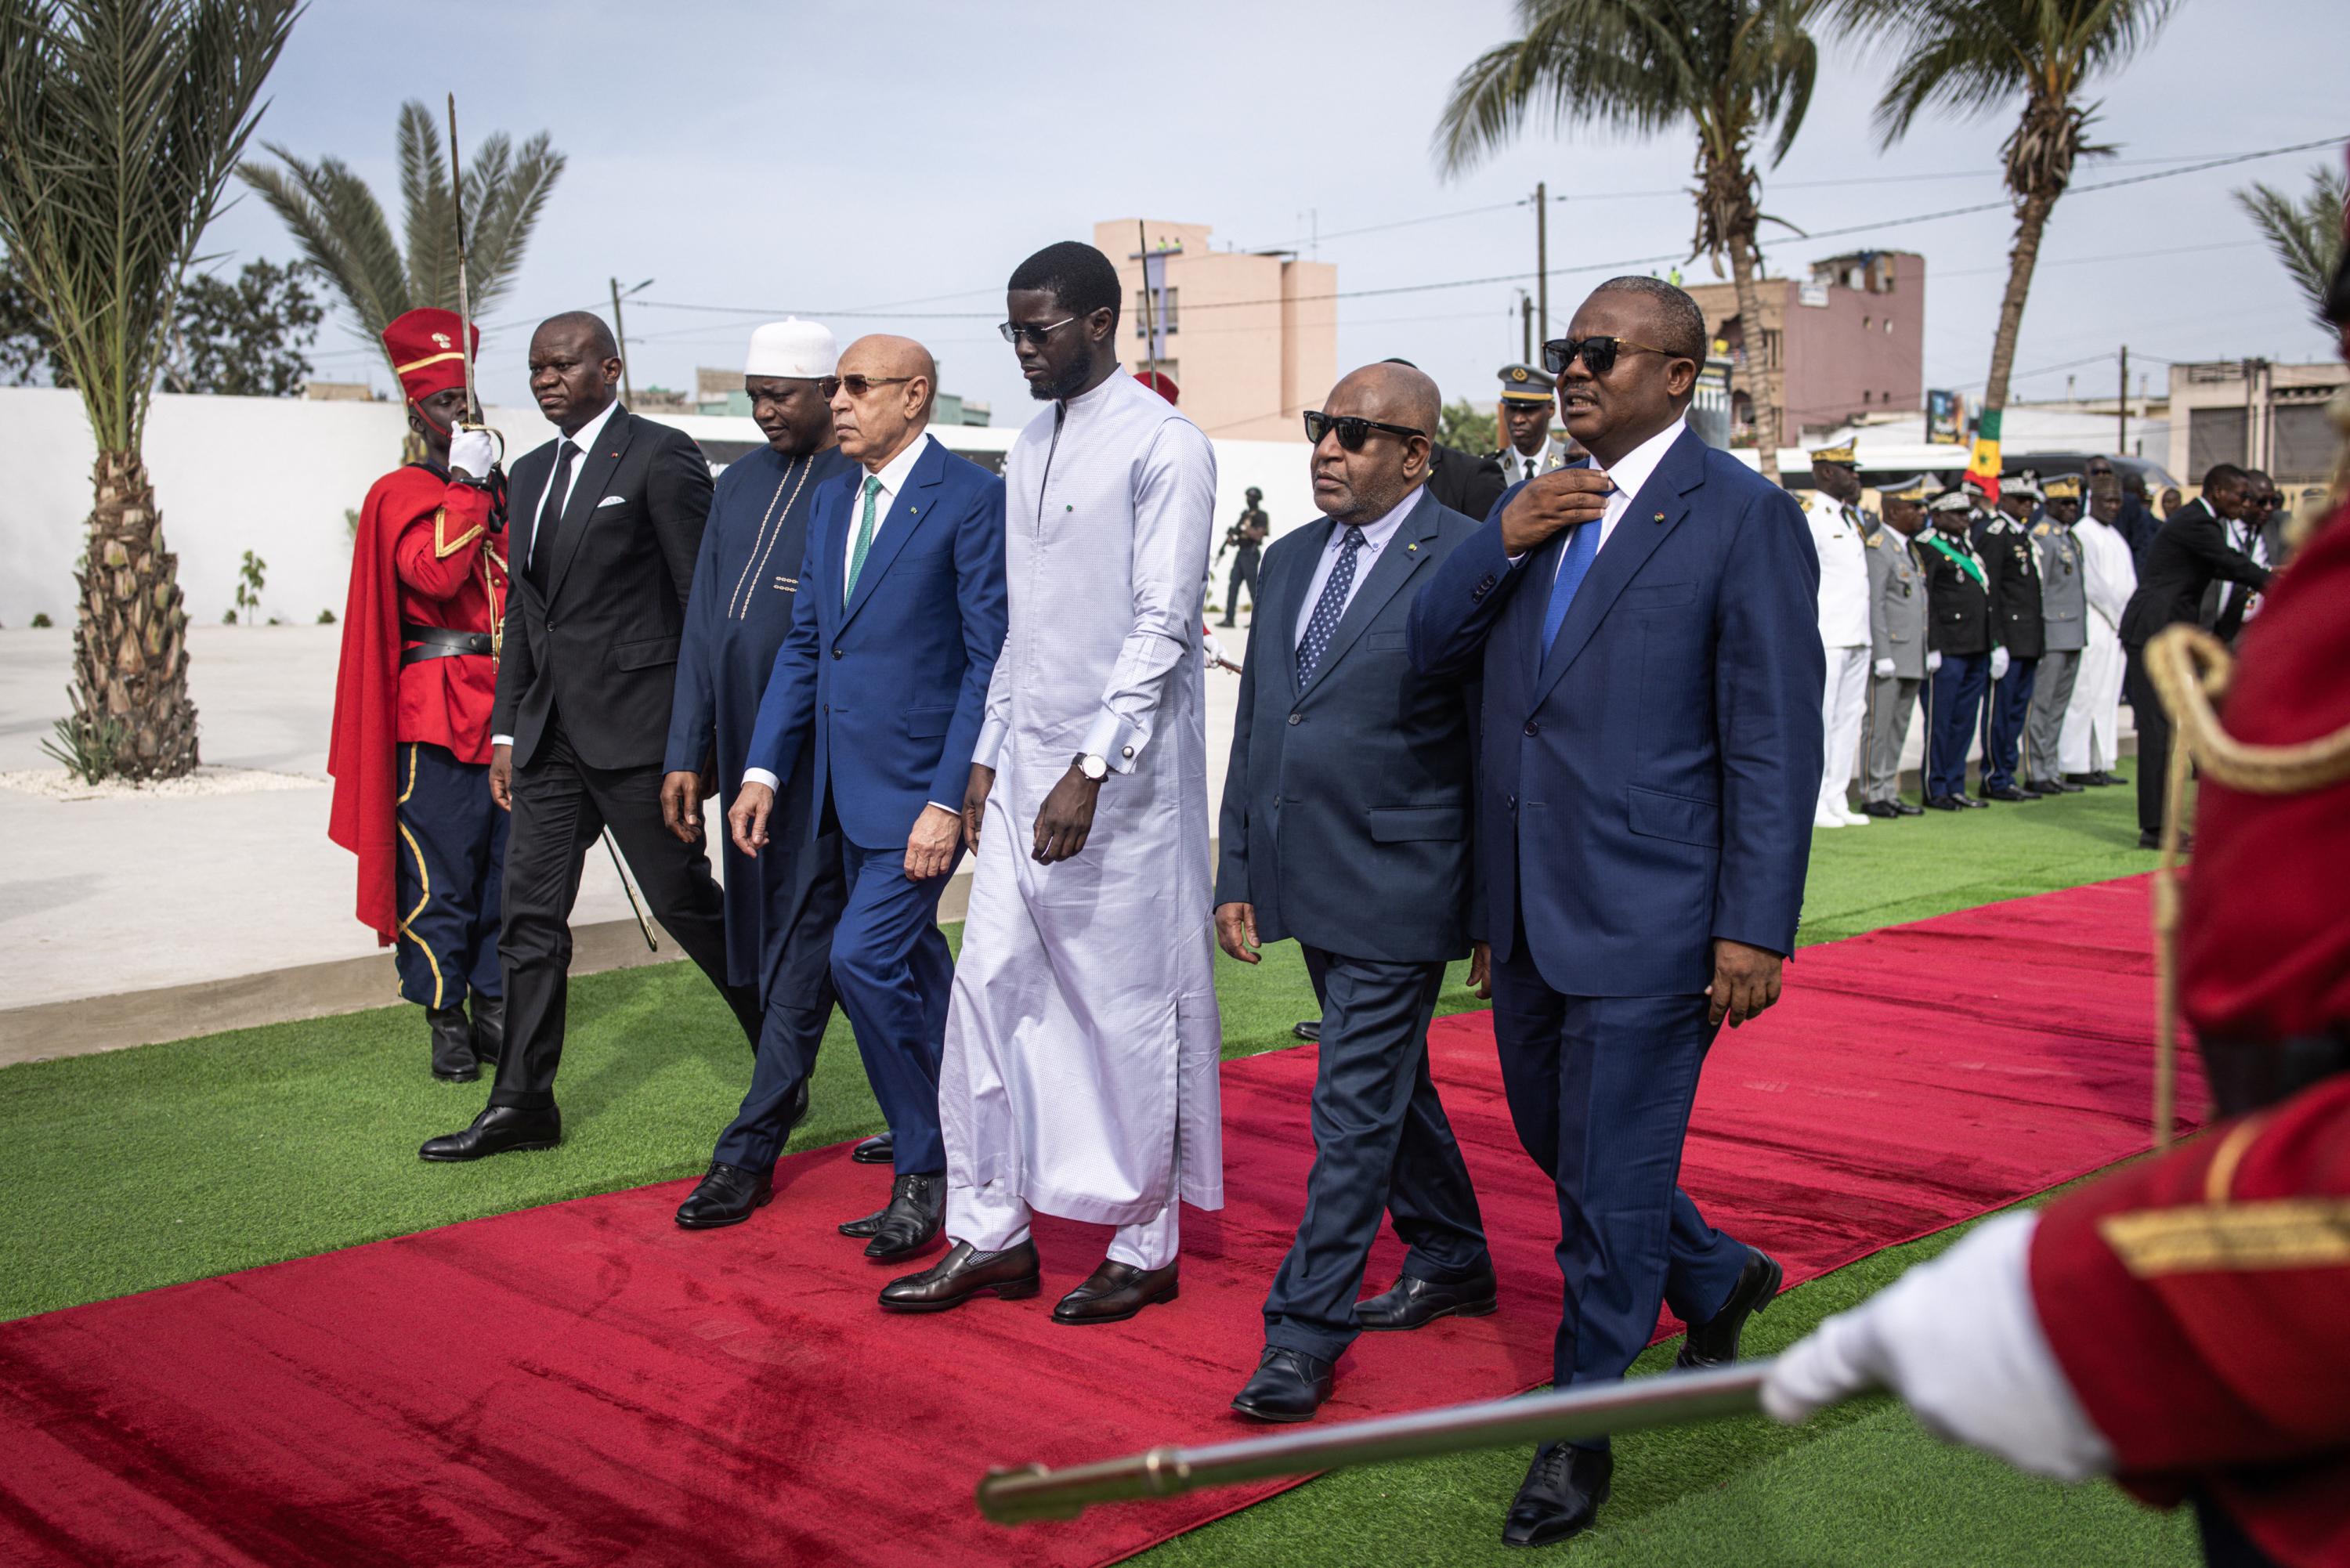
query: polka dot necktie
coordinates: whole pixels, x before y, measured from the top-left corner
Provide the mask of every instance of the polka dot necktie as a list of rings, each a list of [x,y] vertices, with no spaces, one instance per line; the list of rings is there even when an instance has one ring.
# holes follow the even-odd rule
[[[1347,525],[1339,556],[1324,587],[1295,652],[1298,681],[1301,687],[1309,680],[1326,651],[1347,607],[1356,574],[1358,555],[1366,541],[1360,526]]]

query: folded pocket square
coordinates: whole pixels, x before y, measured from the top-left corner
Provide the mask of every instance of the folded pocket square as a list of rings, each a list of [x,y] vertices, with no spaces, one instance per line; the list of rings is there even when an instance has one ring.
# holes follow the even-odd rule
[[[619,495],[608,495],[598,503],[597,509],[616,504],[623,504],[625,497]]]

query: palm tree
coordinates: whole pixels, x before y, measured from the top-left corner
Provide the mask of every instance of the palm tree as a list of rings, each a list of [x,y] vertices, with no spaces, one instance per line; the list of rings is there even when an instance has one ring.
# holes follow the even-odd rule
[[[298,11],[295,0],[0,0],[0,237],[55,341],[55,353],[84,402],[98,451],[88,545],[79,572],[72,716],[58,725],[62,750],[87,777],[166,778],[190,773],[198,763],[197,718],[187,691],[184,606],[141,452],[144,421],[185,271],[262,108],[257,99]]]
[[[2109,155],[2116,150],[2086,140],[2098,106],[2081,98],[2092,79],[2122,67],[2158,36],[2178,0],[1835,0],[1841,18],[1898,57],[1898,65],[1874,114],[1882,146],[1899,140],[1928,107],[1978,116],[2022,99],[2020,119],[2002,145],[2003,174],[2017,213],[2009,278],[2002,301],[1982,408],[1989,414],[2002,410],[2007,400],[2016,340],[2045,225],[2082,158]]]
[[[1691,255],[1707,254],[1719,275],[1725,254],[1734,281],[1746,348],[1739,378],[1752,407],[1763,473],[1778,480],[1779,412],[1767,391],[1757,270],[1760,177],[1753,161],[1755,142],[1776,129],[1770,161],[1783,158],[1802,123],[1816,74],[1816,47],[1806,27],[1819,0],[1518,0],[1520,37],[1488,49],[1458,76],[1435,137],[1445,172],[1458,173],[1512,140],[1536,109],[1557,128],[1587,123],[1650,136],[1688,123],[1696,132],[1697,217]]]
[[[308,163],[277,144],[264,143],[281,166],[248,161],[238,171],[290,228],[305,254],[340,292],[360,337],[380,350],[380,333],[388,322],[411,307],[458,307],[454,218],[449,166],[433,116],[422,102],[411,100],[401,105],[397,135],[406,248],[396,243],[376,196],[348,166],[331,156]],[[463,179],[471,305],[477,317],[488,312],[511,286],[532,232],[567,161],[542,131],[515,151],[503,131],[484,137]]]
[[[2324,312],[2324,302],[2345,244],[2345,207],[2350,207],[2350,183],[2342,168],[2320,162],[2311,170],[2307,194],[2297,203],[2292,196],[2262,182],[2231,193],[2253,222],[2307,301],[2314,319],[2331,336],[2335,329]]]

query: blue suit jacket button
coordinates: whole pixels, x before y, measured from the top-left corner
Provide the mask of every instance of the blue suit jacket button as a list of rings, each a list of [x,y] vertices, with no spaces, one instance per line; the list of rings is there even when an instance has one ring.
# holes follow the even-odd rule
[[[1523,734],[1527,737],[1531,738],[1538,735],[1540,727],[1538,722],[1529,720],[1523,726]]]

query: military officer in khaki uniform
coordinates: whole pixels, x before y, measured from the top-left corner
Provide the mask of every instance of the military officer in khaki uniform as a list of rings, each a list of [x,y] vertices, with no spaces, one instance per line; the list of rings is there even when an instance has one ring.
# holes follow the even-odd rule
[[[2087,639],[2085,551],[2072,529],[2082,513],[2082,481],[2075,476],[2051,479],[2042,485],[2043,513],[2030,532],[2038,557],[2043,626],[2043,651],[2029,706],[2022,770],[2027,790],[2044,795],[2080,792],[2085,786],[2064,782],[2059,758],[2059,740]]]
[[[1910,542],[1926,525],[1928,490],[1921,481],[1905,489],[1883,493],[1883,523],[1866,536],[1871,657],[1860,810],[1866,815],[1884,819],[1923,815],[1923,808],[1898,798],[1898,777],[1902,750],[1928,670],[1929,602],[1925,576]]]
[[[1515,364],[1504,367],[1501,371],[1500,420],[1504,444],[1495,457],[1507,483],[1513,484],[1578,461],[1587,455],[1567,437],[1552,430],[1555,379],[1534,366]]]

